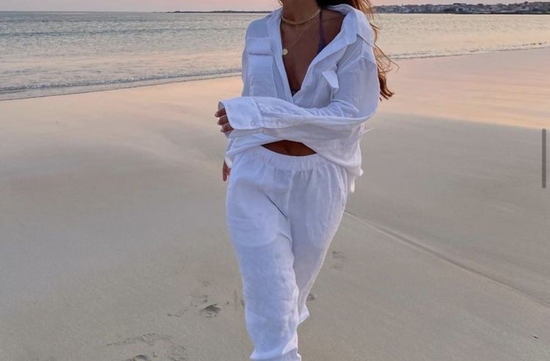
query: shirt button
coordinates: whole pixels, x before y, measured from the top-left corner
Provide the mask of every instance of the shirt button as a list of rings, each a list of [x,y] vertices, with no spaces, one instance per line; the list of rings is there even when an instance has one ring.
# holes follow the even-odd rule
[[[255,121],[251,121],[250,124],[254,126],[255,124],[256,126],[256,122]]]

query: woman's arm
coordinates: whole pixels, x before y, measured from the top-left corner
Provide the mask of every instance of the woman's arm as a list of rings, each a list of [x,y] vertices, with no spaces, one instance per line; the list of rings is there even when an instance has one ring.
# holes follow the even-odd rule
[[[243,96],[220,101],[218,105],[219,109],[224,108],[230,125],[234,130],[229,133],[228,137],[232,138],[253,133],[261,132],[278,138],[298,141],[317,140],[327,140],[350,136],[358,125],[368,120],[374,115],[379,103],[380,89],[377,66],[374,57],[371,46],[359,36],[342,60],[336,72],[338,77],[339,87],[328,106],[319,108],[304,108],[276,97]],[[243,58],[243,67],[247,59]],[[243,94],[247,93],[243,88]]]

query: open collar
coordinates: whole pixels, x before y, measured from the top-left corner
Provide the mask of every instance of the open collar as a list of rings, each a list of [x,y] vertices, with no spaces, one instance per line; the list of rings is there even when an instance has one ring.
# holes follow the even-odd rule
[[[323,48],[319,54],[317,54],[310,64],[306,73],[302,86],[307,83],[310,71],[317,63],[356,41],[358,35],[366,41],[369,42],[371,38],[371,31],[366,17],[364,13],[348,4],[339,4],[335,5],[330,5],[325,8],[345,14],[342,25],[341,30],[333,40]],[[282,11],[283,7],[280,7],[268,15],[266,23],[272,52],[275,57],[276,66],[281,77],[286,78],[286,73],[282,59],[282,41],[280,28]],[[282,80],[285,86],[285,96],[288,101],[294,102],[294,98],[291,93],[287,78]],[[296,94],[301,94],[301,91]]]
[[[317,57],[313,59],[311,66],[322,59],[348,45],[354,43],[358,35],[366,41],[370,42],[372,38],[371,31],[365,14],[359,10],[347,4],[339,4],[335,5],[328,5],[326,8],[330,10],[337,11],[345,15],[340,33],[319,53]],[[274,55],[278,56],[282,55],[282,42],[280,28],[282,11],[284,7],[279,7],[270,14],[267,20],[267,28]]]

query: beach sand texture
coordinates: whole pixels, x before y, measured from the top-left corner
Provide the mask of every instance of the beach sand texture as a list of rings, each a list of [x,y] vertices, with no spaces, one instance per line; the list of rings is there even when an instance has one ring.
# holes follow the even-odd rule
[[[241,95],[241,77],[225,78],[102,92],[0,102],[0,361],[64,361],[97,360],[245,361],[253,350],[245,330],[240,275],[226,230],[224,205],[226,190],[221,171],[226,140],[213,117],[219,99]],[[383,102],[362,142],[364,176],[357,179],[356,192],[351,194],[344,217],[308,303],[311,316],[300,328],[300,351],[305,361],[452,361],[550,361],[550,191],[541,187],[541,128],[550,128],[550,75],[547,70],[550,48],[476,55],[399,61],[401,69],[390,74],[390,85],[397,93],[391,101]]]

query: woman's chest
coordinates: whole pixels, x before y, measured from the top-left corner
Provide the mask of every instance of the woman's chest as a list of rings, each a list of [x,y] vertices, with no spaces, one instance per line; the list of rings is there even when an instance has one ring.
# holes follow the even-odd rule
[[[283,56],[282,58],[287,78],[292,94],[301,89],[305,76],[312,61],[317,54],[316,50],[309,44],[299,48],[293,49]]]
[[[282,51],[273,52],[269,38],[247,38],[243,54],[245,58],[243,62],[244,84],[246,90],[244,95],[253,96],[270,96],[288,100],[305,107],[324,106],[328,104],[334,94],[339,88],[337,71],[338,61],[341,56],[341,52],[335,52],[325,57],[322,52],[317,55],[315,49],[306,49],[296,52],[293,56],[290,52],[286,56],[282,56]],[[301,89],[292,95],[292,88]],[[299,57],[303,57],[300,61]]]

